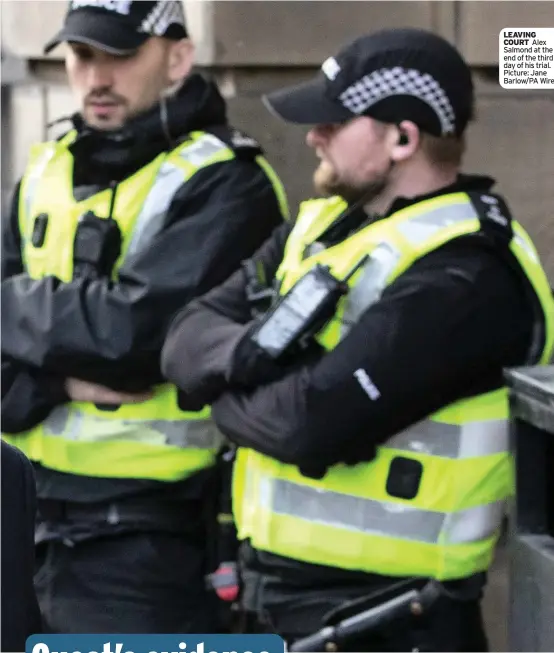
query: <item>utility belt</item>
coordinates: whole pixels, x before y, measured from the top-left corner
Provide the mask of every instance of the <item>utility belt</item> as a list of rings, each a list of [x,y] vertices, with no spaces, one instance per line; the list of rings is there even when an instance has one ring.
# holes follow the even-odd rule
[[[207,574],[206,581],[207,588],[214,591],[222,601],[232,604],[239,598],[240,590],[240,581],[237,561],[239,545],[232,509],[232,493],[231,488],[235,450],[234,446],[222,450],[219,454],[216,465],[217,474],[212,514],[216,517],[210,523],[213,529],[207,535],[212,542],[208,542],[211,573]]]
[[[417,628],[417,621],[431,615],[438,601],[477,601],[481,597],[484,581],[484,574],[478,574],[472,577],[458,581],[439,582],[433,579],[421,578],[404,579],[364,597],[347,602],[324,615],[321,621],[322,628],[310,635],[297,640],[289,646],[288,650],[297,652],[350,650],[351,642],[388,628],[394,628],[396,623],[413,623]]]
[[[71,523],[80,523],[117,526],[127,526],[138,529],[152,529],[176,532],[189,532],[198,529],[201,525],[197,502],[192,502],[189,508],[186,500],[173,503],[135,497],[99,503],[86,503],[46,499],[38,499],[38,521],[49,522],[56,524]]]
[[[288,651],[329,651],[352,650],[351,643],[401,624],[413,623],[416,628],[418,619],[430,616],[439,601],[474,602],[481,598],[487,574],[481,573],[465,579],[441,582],[427,578],[416,578],[386,579],[372,591],[363,595],[363,587],[331,586],[319,590],[313,586],[303,591],[291,585],[282,588],[280,579],[250,573],[246,568],[243,572],[245,587],[242,599],[243,608],[250,616],[250,621],[260,628],[289,634]],[[312,634],[296,639],[293,634],[298,631],[305,632],[313,629]]]
[[[250,622],[262,628],[289,634],[310,632],[314,634],[289,646],[289,650],[310,651],[340,650],[348,646],[349,641],[361,635],[370,634],[406,618],[425,616],[431,612],[437,601],[474,602],[481,599],[487,578],[486,572],[480,572],[466,578],[439,582],[425,577],[395,577],[338,570],[303,563],[253,549],[244,542],[240,551],[240,573],[242,581],[241,606]]]
[[[434,580],[418,579],[411,579],[399,583],[382,591],[357,600],[348,602],[324,615],[321,629],[306,637],[296,640],[287,649],[296,652],[349,650],[350,642],[369,635],[391,625],[400,620],[405,623],[406,618],[411,617],[415,618],[424,616],[433,609],[434,604],[444,595],[442,585]]]

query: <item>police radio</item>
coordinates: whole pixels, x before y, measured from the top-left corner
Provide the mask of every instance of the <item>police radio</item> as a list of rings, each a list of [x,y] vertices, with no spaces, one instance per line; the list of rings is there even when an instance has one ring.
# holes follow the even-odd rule
[[[349,291],[348,282],[352,277],[366,262],[369,255],[365,255],[341,281],[332,275],[328,266],[317,265],[295,283],[291,289],[277,301],[251,333],[251,338],[271,359],[277,359],[289,352],[293,345],[305,346],[310,338],[317,333],[334,314],[339,300]]]
[[[75,235],[73,251],[74,277],[85,277],[95,279],[106,277],[110,277],[114,266],[121,252],[122,239],[118,223],[113,217],[116,193],[116,184],[111,184],[112,194],[108,218],[99,218],[91,210],[80,216]]]

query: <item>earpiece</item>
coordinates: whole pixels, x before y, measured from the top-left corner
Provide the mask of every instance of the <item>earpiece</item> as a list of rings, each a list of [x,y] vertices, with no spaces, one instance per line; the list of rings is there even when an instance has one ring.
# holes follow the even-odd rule
[[[409,138],[407,134],[403,131],[401,130],[399,135],[398,144],[402,146],[407,145],[409,142]]]

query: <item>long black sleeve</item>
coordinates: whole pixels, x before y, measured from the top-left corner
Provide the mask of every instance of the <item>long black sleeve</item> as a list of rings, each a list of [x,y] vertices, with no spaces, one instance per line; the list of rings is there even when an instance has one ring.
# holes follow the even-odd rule
[[[322,469],[339,462],[354,463],[372,459],[376,446],[394,434],[459,398],[502,386],[502,368],[523,363],[531,341],[533,315],[518,278],[496,255],[469,242],[458,241],[430,254],[416,263],[385,290],[381,299],[369,308],[337,347],[313,365],[306,366],[280,380],[247,393],[229,391],[213,404],[213,415],[221,431],[239,445],[252,448],[279,460],[320,474]]]
[[[225,283],[192,302],[175,317],[168,332],[162,352],[162,373],[181,389],[192,407],[209,403],[228,387],[228,377],[236,346],[243,337],[252,320],[251,309],[246,290],[248,281],[245,271],[242,267],[230,277]],[[292,226],[284,222],[251,258],[262,277],[271,282],[282,259],[285,243]],[[191,334],[195,334],[193,347],[191,343]]]
[[[3,358],[1,365],[1,392],[2,408],[1,412],[2,432],[10,434],[15,434],[27,431],[41,422],[48,416],[53,408],[69,400],[64,389],[63,379],[59,377],[40,370],[29,367],[11,359]]]
[[[49,374],[3,355],[1,365],[1,419],[3,432],[12,434],[24,432],[44,420],[55,406],[67,400],[64,390],[64,377]],[[2,281],[23,272],[23,265],[21,253],[21,243],[18,224],[18,209],[20,184],[18,184],[13,195],[11,210],[2,216],[2,242],[1,275]]]
[[[21,239],[19,231],[18,216],[18,211],[20,191],[20,181],[16,186],[13,194],[9,212],[5,212],[2,216],[2,256],[0,261],[1,269],[1,278],[2,282],[6,279],[15,275],[22,273],[24,269],[21,252]]]
[[[4,354],[36,367],[101,383],[117,389],[137,389],[162,380],[159,368],[159,355],[168,325],[175,312],[231,275],[243,259],[251,255],[283,219],[274,190],[264,172],[251,160],[236,159],[200,170],[178,193],[169,209],[165,225],[137,255],[128,258],[120,269],[117,281],[78,279],[65,284],[50,276],[36,281],[24,274],[14,276],[2,282],[2,347]]]

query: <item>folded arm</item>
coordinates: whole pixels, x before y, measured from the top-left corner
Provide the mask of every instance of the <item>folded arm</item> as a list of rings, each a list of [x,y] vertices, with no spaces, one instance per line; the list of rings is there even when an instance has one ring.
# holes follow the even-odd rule
[[[385,291],[381,299],[367,310],[337,347],[311,365],[306,365],[276,382],[248,392],[228,391],[213,404],[213,416],[222,432],[238,445],[254,449],[283,462],[296,465],[307,475],[320,477],[329,466],[339,463],[353,464],[373,459],[377,446],[393,435],[461,397],[502,386],[502,368],[522,362],[530,344],[533,319],[532,312],[512,273],[492,256],[459,243],[433,253],[413,266]]]
[[[52,276],[34,280],[24,273],[16,274],[2,281],[2,348],[5,355],[28,365],[67,376],[75,376],[127,391],[140,390],[162,379],[159,368],[159,355],[167,327],[176,311],[228,277],[265,239],[282,219],[275,194],[263,171],[252,161],[234,160],[201,170],[178,193],[171,206],[163,229],[157,233],[143,250],[126,261],[120,269],[116,281],[79,279],[64,284]]]
[[[35,426],[46,418],[55,406],[68,401],[64,388],[64,378],[43,372],[39,369],[29,366],[3,354],[1,364],[1,412],[2,432],[12,434],[24,432]],[[1,274],[2,283],[11,276],[21,274],[23,270],[21,251],[21,244],[18,227],[18,209],[20,184],[18,184],[13,195],[10,211],[2,214],[2,241]]]
[[[162,373],[182,390],[182,401],[196,407],[210,403],[232,385],[231,381],[237,368],[240,364],[236,357],[238,346],[243,342],[252,322],[252,307],[247,294],[248,276],[242,267],[220,286],[192,302],[177,315],[170,326],[162,352]],[[273,234],[253,256],[252,260],[259,272],[260,277],[270,284],[282,259],[286,239],[291,228],[289,224],[283,224],[275,230]],[[257,356],[260,381],[280,372],[279,367]],[[256,358],[256,351],[252,348],[244,353],[246,358],[250,353]],[[255,361],[250,359],[249,364],[253,365]]]

